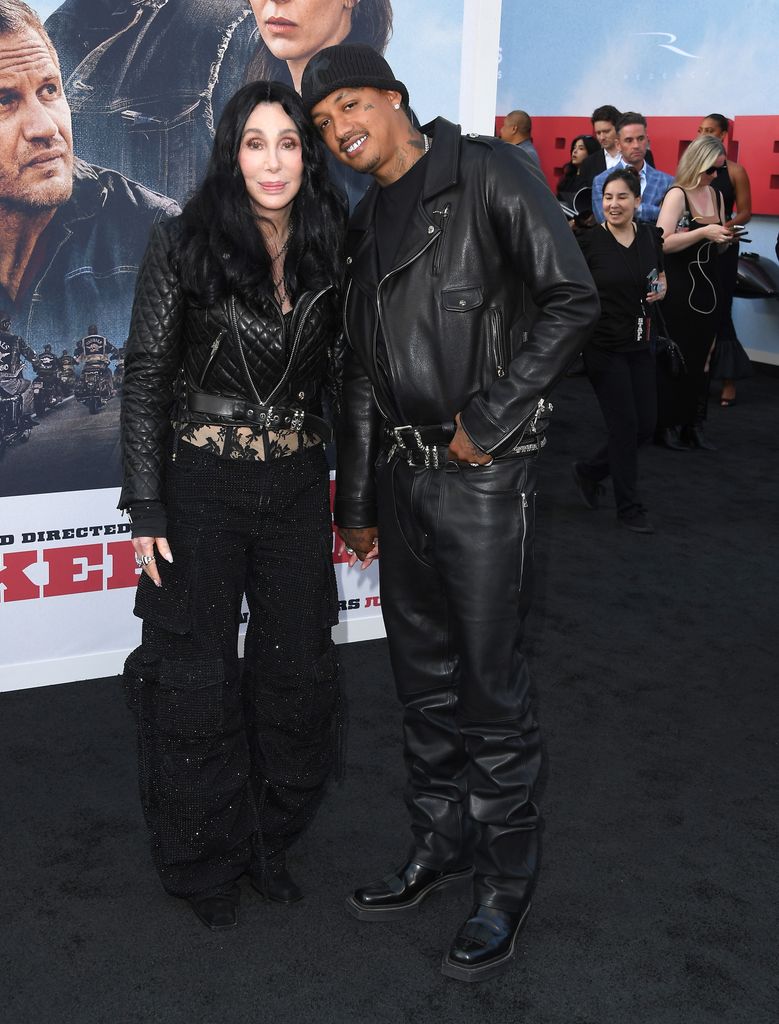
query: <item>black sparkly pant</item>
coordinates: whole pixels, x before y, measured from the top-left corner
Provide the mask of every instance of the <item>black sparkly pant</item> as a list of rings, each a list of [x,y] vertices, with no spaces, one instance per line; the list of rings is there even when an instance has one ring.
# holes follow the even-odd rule
[[[329,631],[337,619],[337,595],[332,563],[328,471],[321,446],[267,462],[222,459],[183,443],[167,468],[168,538],[174,561],[156,560],[164,586],[158,589],[144,573],[140,579],[134,612],[143,619],[142,644],[126,660],[124,686],[138,723],[140,791],[155,863],[166,891],[183,897],[227,886],[246,871],[260,877],[269,859],[285,851],[313,817],[331,767],[340,708],[336,658]],[[250,609],[242,674],[236,650],[243,595]]]

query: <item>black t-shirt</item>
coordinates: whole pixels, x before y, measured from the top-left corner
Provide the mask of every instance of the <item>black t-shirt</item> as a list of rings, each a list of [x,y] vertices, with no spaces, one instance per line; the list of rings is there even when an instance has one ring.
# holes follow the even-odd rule
[[[379,277],[382,278],[391,269],[399,250],[410,219],[418,203],[424,183],[425,162],[422,157],[401,177],[395,182],[380,189],[375,210],[375,223]]]
[[[628,247],[623,247],[605,226],[599,225],[580,235],[578,240],[596,285],[601,303],[601,316],[590,339],[590,344],[616,351],[636,351],[645,348],[649,339],[649,332],[645,328],[641,341],[637,340],[637,318],[652,315],[652,306],[643,302],[648,291],[647,275],[654,268],[659,274],[663,269],[662,243],[660,234],[654,225],[638,221],[635,241]]]

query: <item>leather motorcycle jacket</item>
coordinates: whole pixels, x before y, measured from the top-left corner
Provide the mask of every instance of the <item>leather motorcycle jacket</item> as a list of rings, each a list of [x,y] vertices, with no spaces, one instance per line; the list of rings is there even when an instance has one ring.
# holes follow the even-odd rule
[[[270,300],[252,302],[234,295],[208,307],[196,306],[183,293],[176,267],[178,224],[174,221],[155,228],[140,270],[129,337],[126,345],[121,420],[124,480],[118,507],[125,508],[164,500],[164,463],[172,443],[173,423],[251,423],[297,429],[309,414],[321,418],[323,385],[329,389],[332,409],[336,407],[343,342],[340,327],[337,289],[334,284],[302,294],[288,315]],[[240,411],[229,415],[203,410],[228,406]],[[274,420],[274,410],[283,410],[288,419]]]
[[[496,458],[507,456],[526,438],[543,399],[583,346],[599,315],[599,301],[591,275],[559,205],[534,164],[516,148],[493,138],[461,134],[459,127],[439,118],[421,130],[432,139],[419,200],[390,272],[378,279],[374,219],[378,188],[373,186],[350,220],[346,249],[345,327],[349,347],[342,400],[343,415],[338,437],[338,470],[335,519],[344,528],[377,525],[373,468],[383,442],[383,426],[438,426],[451,437],[456,413],[473,443]],[[377,333],[383,337],[382,360],[377,360]]]

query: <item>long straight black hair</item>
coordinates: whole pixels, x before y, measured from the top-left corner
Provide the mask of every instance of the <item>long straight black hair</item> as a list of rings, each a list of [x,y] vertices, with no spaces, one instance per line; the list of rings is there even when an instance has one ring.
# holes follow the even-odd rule
[[[258,81],[246,84],[230,99],[217,125],[215,139],[205,178],[182,212],[178,270],[183,288],[198,305],[210,305],[233,292],[247,299],[274,298],[274,289],[271,261],[237,161],[246,123],[256,105],[278,103],[295,124],[301,140],[304,178],[292,205],[290,221],[291,234],[284,264],[284,289],[293,300],[303,291],[339,281],[341,273],[341,251],[346,219],[346,202],[329,178],[324,147],[296,92],[279,82]]]

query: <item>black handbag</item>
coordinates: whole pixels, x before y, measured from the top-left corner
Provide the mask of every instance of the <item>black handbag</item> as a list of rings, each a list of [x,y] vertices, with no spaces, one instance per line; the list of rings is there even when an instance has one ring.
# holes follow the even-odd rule
[[[686,361],[677,343],[671,338],[662,313],[655,303],[653,313],[657,318],[660,329],[653,334],[652,349],[659,361],[664,364],[665,369],[671,377],[676,378],[687,371]]]

